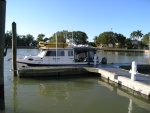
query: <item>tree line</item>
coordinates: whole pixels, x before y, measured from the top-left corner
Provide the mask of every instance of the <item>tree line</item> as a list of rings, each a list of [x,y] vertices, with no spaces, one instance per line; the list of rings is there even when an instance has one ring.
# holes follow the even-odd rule
[[[142,30],[136,30],[138,31],[134,31],[130,34],[130,38],[127,38],[123,35],[119,33],[115,33],[111,31],[101,33],[99,36],[95,36],[94,39],[94,43],[95,41],[96,46],[101,46],[101,47],[105,46],[106,47],[121,48],[136,49],[141,48],[139,49],[148,48],[149,42],[150,32],[144,35],[143,34],[141,31]],[[137,40],[141,38],[142,38],[141,40]]]
[[[39,34],[35,40],[35,36],[34,38],[33,35],[29,34],[25,35],[17,35],[17,46],[37,46],[40,41],[49,42],[55,43],[56,41],[56,33],[54,33],[51,37],[47,38],[44,34]],[[57,40],[58,38],[57,42],[64,43],[66,43],[66,40],[73,39],[75,44],[77,45],[82,44],[84,44],[82,45],[88,44],[88,38],[86,34],[86,33],[80,31],[76,31],[70,32],[59,31],[58,33],[57,31]],[[12,44],[12,33],[11,31],[7,31],[5,34],[5,45],[11,46]]]
[[[149,42],[150,32],[144,35],[142,33],[140,30],[136,30],[138,31],[134,31],[130,34],[130,38],[125,37],[123,34],[117,33],[111,31],[107,31],[102,33],[97,36],[96,35],[93,39],[93,42],[89,42],[88,39],[88,37],[86,33],[81,31],[75,31],[71,32],[65,31],[58,31],[57,34],[57,42],[64,43],[66,43],[66,40],[73,39],[75,44],[77,45],[81,44],[84,45],[88,45],[96,47],[103,47],[120,48],[126,48],[130,49],[135,48],[133,49],[141,48],[139,49],[148,48]],[[17,46],[38,46],[39,41],[50,42],[55,43],[56,39],[56,33],[55,33],[51,36],[47,38],[44,34],[40,33],[36,38],[31,35],[32,34],[22,35],[17,35]],[[11,31],[7,31],[5,34],[5,45],[11,46],[12,44],[12,33]],[[140,41],[137,39],[142,38]]]

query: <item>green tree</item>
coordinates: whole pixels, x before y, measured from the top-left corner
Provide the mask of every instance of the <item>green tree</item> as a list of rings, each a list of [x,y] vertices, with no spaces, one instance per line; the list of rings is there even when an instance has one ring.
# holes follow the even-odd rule
[[[100,46],[98,45],[97,44],[97,38],[99,37],[95,36],[94,35],[94,39],[93,39],[96,46]]]
[[[83,44],[83,45],[88,43],[88,40],[87,42],[88,37],[87,37],[86,33],[79,31],[74,31],[73,34],[73,38],[74,42],[76,45]]]
[[[86,34],[86,33],[79,31],[67,32],[67,38],[66,36],[65,38],[65,33],[63,31],[59,31],[58,33],[57,31],[57,42],[64,43],[66,42],[66,38],[68,39],[72,39],[73,38],[75,44],[79,45],[80,44],[86,44],[89,42],[87,40],[88,38]],[[49,38],[50,42],[56,42],[56,38],[55,34],[52,34],[54,35]]]
[[[139,49],[143,49],[148,48],[148,45],[144,44],[142,41],[138,41],[138,47]]]
[[[115,33],[114,36],[115,34],[115,38],[116,42],[114,42],[119,44],[121,48],[124,47],[126,38],[125,36],[119,33],[120,34]]]
[[[12,44],[12,31],[7,31],[5,34],[5,45],[11,46]]]
[[[66,41],[64,35],[65,34],[61,31],[59,32],[57,32],[57,42],[60,43],[65,43]],[[54,33],[53,36],[52,35],[49,39],[49,41],[55,43],[56,41],[56,33]]]
[[[35,39],[34,41],[34,37],[30,34],[26,34],[28,35],[17,35],[17,46],[29,46],[34,45],[35,46],[37,42],[36,41]],[[5,34],[5,45],[12,46],[12,32],[11,31],[7,31]]]
[[[146,34],[145,34],[141,40],[144,44],[148,45],[149,43],[150,32]]]
[[[97,46],[99,46],[101,44],[108,46],[108,44],[113,44],[113,46],[115,46],[119,44],[121,48],[122,47],[123,47],[125,43],[126,37],[119,33],[119,34],[112,32],[108,31],[110,32],[104,32],[99,35],[100,36],[95,36],[94,39],[93,39]]]
[[[104,32],[100,34],[96,39],[96,43],[97,45],[102,44],[104,44],[108,46],[108,44],[113,44],[117,42],[115,35],[113,32]]]
[[[27,46],[31,46],[33,41],[34,41],[34,39],[33,35],[29,34],[27,34],[26,37],[26,44]]]
[[[24,35],[20,35],[20,41],[21,42],[17,43],[18,45],[27,46],[26,41],[26,36]]]
[[[136,30],[138,31],[133,31],[130,35],[130,36],[132,40],[132,44],[134,49],[138,47],[138,39],[142,37],[143,35],[141,31],[142,30]]]
[[[129,38],[128,37],[125,41],[125,47],[128,49],[132,49],[133,45],[132,44],[132,40]]]
[[[130,37],[134,40],[136,40],[142,37],[143,35],[141,31],[142,30],[136,30],[138,31],[133,31],[130,35]]]
[[[23,44],[21,37],[23,37],[21,35],[17,35],[17,46],[24,46],[24,42]]]
[[[95,42],[88,42],[88,45],[94,47],[98,46],[96,45]]]
[[[41,33],[41,34],[38,35],[36,40],[37,42],[45,40],[44,39],[45,35]]]

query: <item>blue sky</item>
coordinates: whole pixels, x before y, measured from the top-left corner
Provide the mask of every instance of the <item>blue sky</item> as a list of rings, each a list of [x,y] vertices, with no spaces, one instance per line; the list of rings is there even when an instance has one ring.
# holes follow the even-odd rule
[[[31,34],[36,38],[41,33],[45,34],[46,38],[52,36],[55,32],[64,30],[73,31],[81,31],[86,33],[89,41],[93,41],[94,36],[97,36],[102,33],[106,31],[111,31],[111,27],[113,32],[120,33],[128,38],[130,37],[130,33],[137,30],[141,30],[143,34],[150,32],[150,0],[6,0],[6,31],[10,31],[12,27],[12,22],[16,22],[17,26],[17,33],[20,35],[24,35]]]

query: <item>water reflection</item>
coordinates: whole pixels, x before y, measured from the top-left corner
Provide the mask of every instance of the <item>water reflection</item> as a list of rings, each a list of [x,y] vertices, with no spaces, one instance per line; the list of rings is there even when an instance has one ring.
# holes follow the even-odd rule
[[[35,113],[33,112],[38,113],[42,112],[47,113],[51,112],[56,113],[63,113],[61,112],[70,113],[92,113],[93,109],[96,112],[94,113],[105,112],[111,113],[111,110],[107,109],[103,109],[103,107],[113,108],[113,112],[114,112],[118,113],[123,111],[125,113],[125,111],[129,113],[138,113],[137,111],[133,111],[134,108],[135,110],[135,104],[140,107],[150,111],[150,99],[148,98],[142,98],[137,94],[136,94],[132,91],[127,91],[124,87],[120,87],[116,84],[112,82],[102,78],[96,77],[92,78],[60,79],[43,78],[35,79],[28,78],[24,79],[19,79],[16,77],[14,77],[13,82],[13,100],[12,98],[13,113],[21,112],[23,113],[30,112]],[[121,96],[122,97],[118,97],[117,95]],[[119,110],[118,108],[120,105]]]
[[[143,95],[128,88],[123,86],[118,85],[118,84],[111,81],[109,81],[104,78],[100,78],[98,81],[98,83],[99,83],[108,88],[112,91],[114,91],[119,95],[129,99],[128,113],[133,113],[131,112],[133,108],[132,104],[134,101],[134,103],[142,108],[146,109],[150,111],[150,98],[148,96],[144,95]]]
[[[12,102],[13,108],[14,113],[17,113],[18,100],[17,99],[17,79],[19,78],[13,77],[13,81],[12,79],[13,83],[12,85],[13,87],[13,98]]]
[[[56,113],[62,111],[57,109],[57,108],[66,110],[67,108],[68,112],[68,113],[72,111],[70,108],[71,108],[72,102],[72,97],[71,95],[77,92],[81,92],[92,89],[93,88],[94,80],[96,83],[96,79],[84,80],[84,78],[79,79],[60,79],[44,78],[40,79],[42,78],[36,79],[38,78],[30,79],[27,78],[23,79],[15,77],[14,76],[13,83],[13,97],[12,101],[13,109],[14,113],[16,113],[20,111],[20,108],[24,108],[21,111],[22,112],[27,110],[36,112],[41,109],[49,109],[47,112],[49,112],[50,109],[49,108],[51,108],[51,111],[56,112]],[[42,106],[38,108],[35,109],[33,108],[39,104],[47,104],[44,106]],[[40,100],[40,103],[37,102],[37,100]],[[64,106],[64,108],[61,108],[61,106]],[[28,105],[24,104],[27,103],[28,103]],[[32,108],[29,106],[33,106]],[[46,112],[45,110],[43,111]]]
[[[129,104],[128,109],[128,113],[132,113],[132,108],[133,110],[132,105],[132,101],[133,100],[129,99]]]
[[[149,58],[149,54],[147,53],[130,52],[110,52],[98,51],[97,54],[99,57],[99,59],[103,59],[101,58],[106,57],[108,59],[108,63],[132,63],[130,62],[135,61],[140,64],[150,64],[149,60],[148,62]]]
[[[71,90],[71,87],[74,87],[72,85],[74,84],[70,83],[57,83],[59,84],[55,83],[48,83],[46,84],[40,84],[39,87],[39,94],[42,96],[53,96],[54,98],[60,100],[64,100],[62,99],[67,100],[69,98]]]

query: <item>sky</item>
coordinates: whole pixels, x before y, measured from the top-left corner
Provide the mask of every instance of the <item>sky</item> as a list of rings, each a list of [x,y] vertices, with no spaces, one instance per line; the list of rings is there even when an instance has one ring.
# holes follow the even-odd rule
[[[132,31],[141,30],[143,34],[147,34],[150,30],[150,0],[6,0],[6,24],[5,31],[11,31],[12,27],[12,22],[15,22],[17,25],[17,35],[25,35],[29,34],[33,35],[33,37],[37,38],[38,34],[44,34],[48,38],[58,31],[68,30],[69,32],[74,31],[81,31],[86,33],[88,37],[88,41],[93,42],[94,37],[99,35],[104,32],[108,31],[112,31],[116,33],[122,33],[125,37],[129,38]]]

